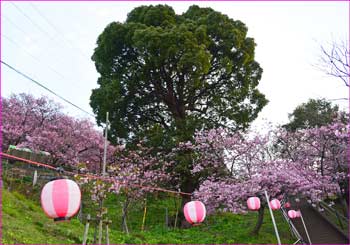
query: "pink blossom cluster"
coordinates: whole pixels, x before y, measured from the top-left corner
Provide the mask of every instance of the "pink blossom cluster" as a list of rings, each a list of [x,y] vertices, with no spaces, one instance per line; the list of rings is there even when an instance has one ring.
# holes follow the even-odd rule
[[[36,98],[27,94],[20,94],[18,95],[13,95],[8,98],[2,98],[2,114],[3,122],[2,126],[3,144],[2,148],[6,149],[10,145],[15,145],[21,147],[27,147],[35,151],[45,151],[50,153],[54,164],[59,165],[76,166],[81,162],[91,171],[100,171],[103,157],[104,143],[103,134],[95,129],[93,125],[90,121],[83,119],[76,119],[62,113],[60,105],[44,97],[40,98]],[[107,151],[109,162],[112,158],[116,148],[108,143],[108,149]]]
[[[193,195],[205,203],[209,212],[217,210],[230,211],[236,213],[243,213],[247,211],[246,202],[247,198],[253,196],[262,196],[265,189],[271,197],[281,199],[283,195],[292,196],[300,196],[308,198],[312,202],[318,202],[323,199],[330,196],[334,197],[346,193],[345,187],[348,183],[349,174],[347,169],[348,161],[346,154],[349,128],[346,124],[338,121],[329,125],[318,128],[314,128],[289,132],[282,128],[271,131],[267,136],[249,136],[238,133],[229,133],[223,129],[214,129],[197,133],[194,144],[188,142],[180,144],[179,149],[191,149],[196,153],[192,170],[192,174],[211,173],[201,180],[200,188]],[[226,165],[228,175],[219,177],[214,170]]]
[[[124,191],[130,195],[128,196],[136,199],[148,192],[153,192],[153,189],[148,189],[147,187],[163,187],[167,185],[170,179],[170,175],[167,170],[171,164],[171,162],[166,161],[164,156],[160,153],[155,155],[152,153],[154,149],[146,147],[138,143],[136,149],[121,149],[117,154],[113,163],[108,166],[108,170],[109,176],[115,180],[110,189],[110,191],[117,193],[120,191],[120,187],[124,187]]]
[[[284,195],[291,196],[301,195],[307,197],[313,202],[317,202],[330,195],[335,195],[339,188],[337,184],[331,182],[329,177],[319,175],[316,171],[308,170],[299,168],[298,163],[294,163],[286,160],[275,160],[277,161],[267,162],[266,165],[254,173],[249,179],[241,180],[229,178],[218,180],[207,180],[203,182],[198,191],[195,192],[194,196],[203,202],[208,209],[208,213],[217,210],[228,211],[236,213],[243,213],[247,212],[246,201],[249,197],[256,196],[262,197],[261,200],[265,200],[263,191],[266,190],[271,198],[282,199]]]

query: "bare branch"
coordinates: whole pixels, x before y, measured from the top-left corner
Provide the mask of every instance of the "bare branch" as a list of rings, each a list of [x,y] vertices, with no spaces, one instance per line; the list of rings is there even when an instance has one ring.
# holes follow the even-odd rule
[[[349,86],[350,69],[349,60],[349,48],[346,42],[336,43],[338,42],[332,42],[330,50],[321,45],[321,52],[320,63],[318,67],[327,74],[341,79],[348,88]]]

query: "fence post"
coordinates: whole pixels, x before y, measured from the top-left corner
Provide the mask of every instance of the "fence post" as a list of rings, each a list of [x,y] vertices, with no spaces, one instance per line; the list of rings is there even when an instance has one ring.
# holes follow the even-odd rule
[[[34,171],[33,182],[33,188],[37,182],[37,176],[38,178],[37,171],[37,170]]]
[[[168,228],[168,208],[165,208],[165,227]]]
[[[176,212],[174,225],[174,229],[176,229],[177,225],[178,216],[180,205],[179,206],[178,201],[177,199],[175,203],[176,205]]]
[[[83,237],[83,243],[81,244],[85,245],[86,244],[89,227],[90,219],[91,218],[89,213],[87,216],[87,221],[85,225],[85,229]]]
[[[102,214],[100,218],[99,216],[99,225],[98,240],[98,244],[101,244],[102,242],[102,221],[103,223],[102,218]]]
[[[106,244],[109,245],[109,225],[110,221],[108,220],[104,221],[106,222]]]

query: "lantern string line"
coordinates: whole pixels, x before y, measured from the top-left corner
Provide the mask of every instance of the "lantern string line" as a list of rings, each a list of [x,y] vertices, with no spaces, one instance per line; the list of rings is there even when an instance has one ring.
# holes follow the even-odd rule
[[[110,182],[121,185],[128,186],[128,185],[133,187],[152,190],[165,192],[183,195],[193,196],[191,195],[193,194],[184,192],[179,191],[175,191],[157,187],[147,186],[139,184],[126,183],[126,182],[116,180],[111,177],[103,177],[91,174],[86,174],[70,172],[70,171],[63,170],[64,173],[69,174],[76,176],[80,176],[85,177],[89,179],[99,179],[106,182]],[[0,151],[0,155],[6,158],[18,160],[23,162],[26,163],[34,165],[43,167],[57,171],[58,170],[63,168],[59,167],[54,167],[50,165],[30,160],[23,158],[18,157],[8,154],[1,152]]]

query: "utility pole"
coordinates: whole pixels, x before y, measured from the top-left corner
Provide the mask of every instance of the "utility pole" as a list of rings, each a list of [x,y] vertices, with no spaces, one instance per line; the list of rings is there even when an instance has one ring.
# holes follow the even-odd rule
[[[108,131],[109,121],[108,116],[109,118],[109,112],[107,112],[106,115],[106,125],[105,129],[104,150],[103,161],[102,176],[103,178],[106,174],[106,166],[107,148],[107,141]],[[102,234],[103,216],[103,201],[101,198],[100,202],[100,206],[99,229],[99,234],[98,243],[101,244],[102,240]]]
[[[106,125],[105,132],[104,149],[103,164],[102,175],[104,176],[106,173],[106,165],[107,149],[107,137],[108,133],[109,119],[109,112],[107,112],[106,115]]]

